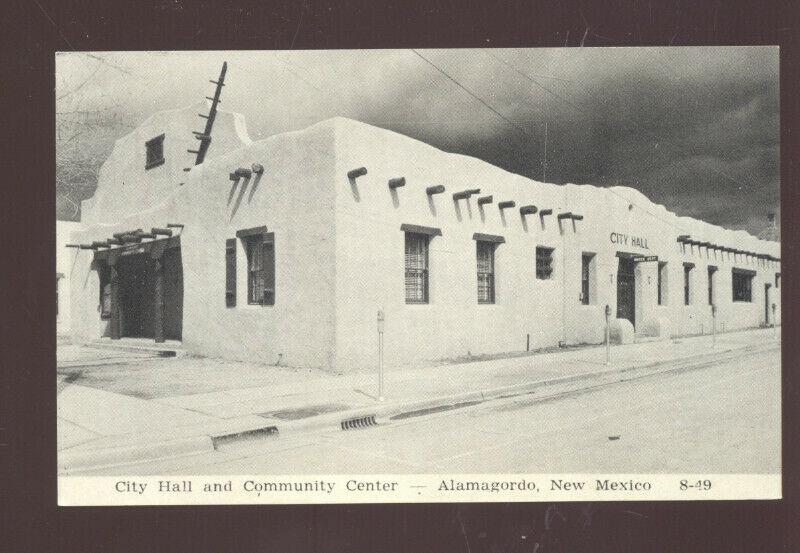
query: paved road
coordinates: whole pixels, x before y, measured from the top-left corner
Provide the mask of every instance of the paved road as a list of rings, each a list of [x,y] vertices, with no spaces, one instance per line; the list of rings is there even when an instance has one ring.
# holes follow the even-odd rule
[[[780,473],[780,353],[775,350],[682,373],[661,375],[600,388],[543,402],[524,398],[486,403],[475,407],[398,421],[379,427],[349,431],[334,431],[294,437],[285,436],[240,442],[213,453],[125,468],[128,474],[252,474],[423,473],[595,473],[599,472],[658,473],[690,472],[717,473]],[[103,470],[107,474],[120,474],[121,468]]]

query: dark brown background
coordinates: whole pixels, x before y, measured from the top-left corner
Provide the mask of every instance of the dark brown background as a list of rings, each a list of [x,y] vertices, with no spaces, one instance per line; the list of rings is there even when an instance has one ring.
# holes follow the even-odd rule
[[[3,172],[0,193],[2,236],[0,363],[3,387],[0,402],[0,455],[3,471],[0,549],[16,552],[220,551],[366,551],[533,551],[533,542],[540,542],[538,552],[677,551],[775,552],[800,550],[797,483],[797,378],[798,340],[793,339],[798,312],[796,274],[798,234],[797,137],[800,54],[798,8],[794,2],[674,1],[624,1],[571,3],[566,1],[498,3],[487,0],[462,4],[449,0],[388,3],[329,1],[235,3],[173,0],[122,2],[36,0],[29,2],[3,3],[1,46],[3,64],[0,97]],[[585,35],[585,46],[777,44],[781,46],[781,139],[784,338],[784,501],[765,502],[404,505],[356,506],[121,508],[56,508],[54,213],[54,51],[65,50],[270,49],[453,47],[516,47],[561,46],[568,30],[572,47]]]

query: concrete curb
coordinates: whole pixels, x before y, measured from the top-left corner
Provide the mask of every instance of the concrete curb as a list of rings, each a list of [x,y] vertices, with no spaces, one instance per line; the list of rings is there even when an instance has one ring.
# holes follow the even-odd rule
[[[121,465],[125,465],[215,451],[220,444],[228,444],[260,434],[279,437],[323,430],[342,430],[342,421],[373,416],[379,424],[393,417],[429,409],[445,408],[467,403],[480,403],[496,399],[509,398],[529,394],[544,388],[585,381],[602,380],[612,375],[620,376],[638,370],[656,369],[661,366],[672,365],[677,369],[699,365],[737,355],[756,353],[772,349],[774,345],[751,345],[743,348],[733,348],[695,355],[678,360],[659,361],[643,365],[615,367],[595,372],[583,373],[479,391],[472,391],[411,401],[394,401],[383,404],[368,405],[284,423],[277,421],[266,421],[263,427],[238,428],[234,431],[222,431],[150,444],[140,444],[102,449],[87,449],[59,452],[59,472],[104,468]],[[556,392],[541,399],[584,389],[576,388]]]
[[[466,392],[407,402],[395,401],[383,404],[368,405],[300,420],[283,423],[274,422],[268,426],[277,426],[279,435],[318,431],[323,429],[340,430],[342,421],[346,420],[373,416],[378,420],[385,420],[389,418],[422,410],[474,402],[483,402],[506,397],[513,397],[531,393],[541,388],[591,380],[600,380],[611,375],[622,375],[635,370],[646,370],[668,365],[692,365],[717,360],[722,356],[734,353],[752,353],[770,348],[748,346],[744,348],[731,348],[710,353],[704,353],[684,358],[677,363],[673,360],[662,361],[641,365],[626,367],[615,367],[591,373],[583,373],[474,392]]]

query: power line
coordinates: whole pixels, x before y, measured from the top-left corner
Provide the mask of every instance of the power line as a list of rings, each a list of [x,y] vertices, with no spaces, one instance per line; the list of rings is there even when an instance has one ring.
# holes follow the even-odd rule
[[[531,138],[527,131],[515,123],[510,119],[498,111],[477,95],[467,88],[437,65],[430,60],[423,56],[417,51],[417,50],[413,49],[411,51],[426,62],[436,69],[443,75],[460,88],[495,114],[530,138]]]

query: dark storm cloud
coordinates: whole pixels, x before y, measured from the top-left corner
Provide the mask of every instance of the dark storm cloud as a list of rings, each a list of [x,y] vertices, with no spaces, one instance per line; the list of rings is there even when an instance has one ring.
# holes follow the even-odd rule
[[[367,51],[144,54],[97,54],[128,73],[106,66],[81,91],[82,106],[115,106],[136,124],[152,111],[191,104],[206,94],[206,81],[215,75],[223,59],[230,61],[223,106],[245,114],[253,138],[304,127],[331,116],[351,117],[417,138],[440,148],[478,157],[515,173],[549,181],[633,186],[674,212],[757,233],[764,231],[767,213],[779,210],[778,50],[774,47],[664,48],[482,50]],[[66,90],[93,69],[93,62],[80,54],[59,57],[58,74]]]

